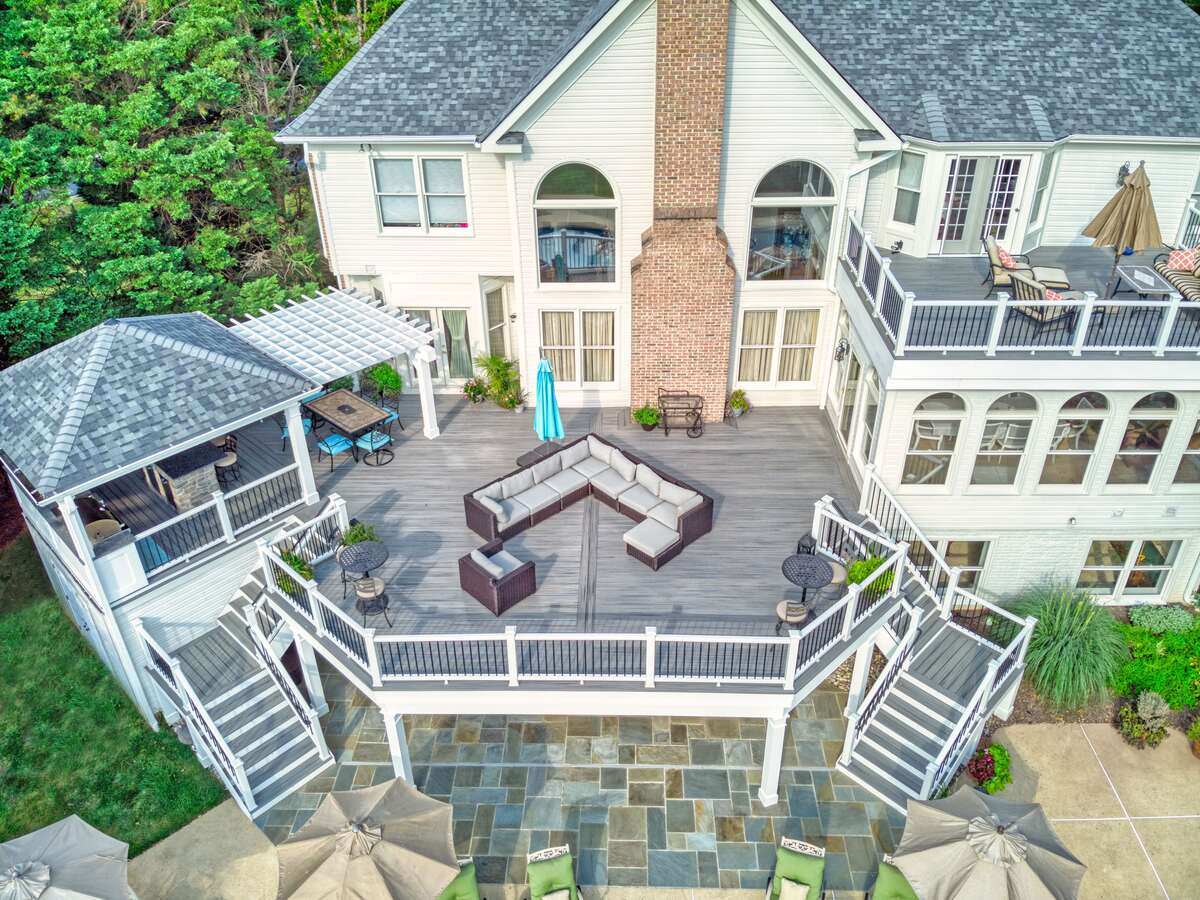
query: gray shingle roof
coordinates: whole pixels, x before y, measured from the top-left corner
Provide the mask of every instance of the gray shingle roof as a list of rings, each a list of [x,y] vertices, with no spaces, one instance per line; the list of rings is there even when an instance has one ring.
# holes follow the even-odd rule
[[[1200,137],[1195,99],[1200,93],[1200,19],[1179,0],[778,0],[774,2],[897,133],[951,141],[1044,141],[1072,134],[1121,134],[1166,137]],[[408,0],[302,114],[281,132],[280,137],[485,136],[605,13],[616,0]]]
[[[276,405],[312,389],[312,383],[199,312],[108,321],[0,372],[0,448],[42,497],[52,496],[230,424],[257,410]]]

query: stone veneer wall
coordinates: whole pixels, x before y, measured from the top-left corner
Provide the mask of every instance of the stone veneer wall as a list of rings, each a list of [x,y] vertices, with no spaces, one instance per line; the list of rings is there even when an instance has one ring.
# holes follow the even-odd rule
[[[725,73],[730,10],[728,0],[657,0],[657,20],[654,203],[653,225],[642,237],[642,251],[632,264],[632,337],[631,400],[634,407],[654,401],[658,387],[696,392],[705,397],[706,419],[721,419],[727,390],[735,274],[726,241],[716,222],[719,190],[725,97]]]

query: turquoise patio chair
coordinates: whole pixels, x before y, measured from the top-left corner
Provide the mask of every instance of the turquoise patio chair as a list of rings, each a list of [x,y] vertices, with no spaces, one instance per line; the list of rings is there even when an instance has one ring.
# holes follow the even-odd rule
[[[767,889],[766,900],[780,900],[788,882],[796,887],[788,887],[788,893],[793,893],[798,888],[808,890],[800,894],[806,900],[820,900],[823,892],[823,880],[826,849],[784,836],[777,851],[775,868]]]
[[[334,433],[329,435],[317,442],[318,455],[317,462],[321,461],[322,455],[328,455],[330,459],[330,472],[333,472],[333,463],[334,457],[340,454],[352,451],[355,444],[343,435]]]
[[[471,859],[459,859],[460,872],[441,893],[437,896],[436,900],[482,900],[477,880],[475,865]]]
[[[530,853],[527,858],[527,876],[530,900],[544,900],[564,891],[566,900],[580,900],[580,890],[575,879],[572,855],[568,846],[561,846]]]
[[[870,894],[871,900],[920,900],[917,894],[901,871],[895,866],[890,856],[884,856],[879,865],[877,876]]]
[[[392,441],[390,434],[378,431],[371,431],[358,438],[354,443],[356,447],[364,451],[363,461],[369,465],[384,465],[394,457],[394,452],[387,448]],[[374,457],[374,463],[371,462],[371,457]]]
[[[289,428],[284,417],[278,416],[275,423],[280,427],[281,439],[281,453],[285,453],[287,449],[289,438]],[[311,415],[303,415],[302,421],[303,432],[305,436],[311,434],[313,430],[313,419]]]

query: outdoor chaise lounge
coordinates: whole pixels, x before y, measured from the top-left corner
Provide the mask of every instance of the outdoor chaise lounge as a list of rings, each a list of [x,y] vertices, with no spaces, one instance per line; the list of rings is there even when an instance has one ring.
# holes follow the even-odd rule
[[[481,895],[477,881],[476,868],[472,859],[459,859],[460,872],[442,891],[435,900],[481,900]]]
[[[536,591],[536,576],[534,561],[522,562],[504,549],[502,540],[493,540],[459,559],[460,584],[463,590],[477,600],[495,615],[500,616],[510,608]]]
[[[777,850],[775,868],[767,887],[766,900],[821,900],[825,865],[825,849],[791,838],[783,837]]]
[[[573,860],[569,846],[558,846],[528,854],[527,859],[527,873],[530,900],[580,900],[581,894],[575,878]]]
[[[1072,291],[1050,292],[1047,285],[1035,280],[1026,273],[1014,271],[1009,273],[1014,297],[1017,303],[1013,308],[1039,325],[1046,325],[1063,320],[1068,329],[1072,328],[1079,309],[1075,306],[1061,305],[1053,305],[1049,301],[1075,301],[1081,303],[1086,299],[1082,291]]]
[[[638,523],[623,535],[627,553],[655,570],[677,555],[686,546],[712,529],[713,500],[686,484],[668,476],[593,433],[564,446],[558,453],[528,467],[516,470],[463,497],[467,526],[488,540],[506,539],[548,518],[589,494]]]
[[[919,900],[918,896],[906,878],[894,864],[890,856],[885,856],[883,860],[879,863],[877,876],[870,894],[870,900]]]
[[[1154,261],[1154,267],[1158,273],[1182,295],[1185,300],[1200,302],[1200,247],[1189,250],[1181,249],[1158,255]]]
[[[1025,254],[1010,254],[1000,248],[993,236],[984,238],[984,248],[989,260],[989,273],[983,283],[991,282],[988,294],[998,288],[1011,286],[1011,276],[1014,272],[1022,274],[1052,289],[1070,289],[1070,283],[1066,273],[1063,269],[1055,267],[1034,266]]]

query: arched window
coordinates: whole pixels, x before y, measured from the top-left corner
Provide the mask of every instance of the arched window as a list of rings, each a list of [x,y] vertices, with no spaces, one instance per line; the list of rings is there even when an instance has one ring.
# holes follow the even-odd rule
[[[990,405],[971,480],[972,485],[1010,485],[1015,483],[1037,408],[1036,402],[1030,394],[1013,391],[998,398]]]
[[[1071,397],[1062,406],[1040,479],[1042,485],[1083,485],[1096,446],[1099,442],[1108,407],[1107,397],[1097,392],[1084,392]]]
[[[917,406],[902,478],[903,484],[945,484],[956,447],[957,439],[965,413],[965,405],[960,396],[941,391],[926,398]]]
[[[749,280],[817,280],[824,276],[831,247],[831,235],[836,207],[833,181],[821,167],[809,161],[798,160],[780,164],[762,179],[753,197],[747,275]]]
[[[1149,484],[1168,435],[1177,405],[1176,397],[1168,392],[1155,392],[1145,396],[1135,404],[1109,475],[1108,484]]]
[[[609,181],[596,168],[580,163],[568,163],[554,168],[544,176],[535,196],[535,205],[540,283],[615,282],[616,199]]]

